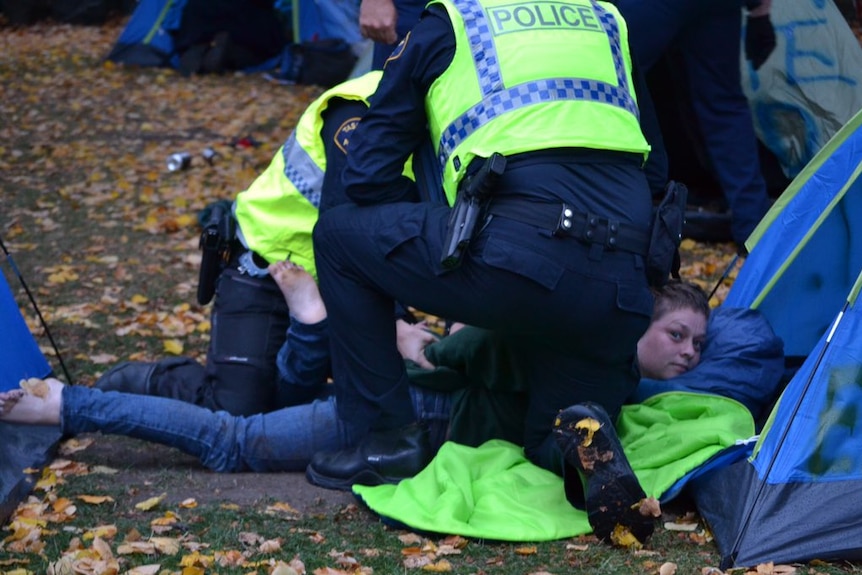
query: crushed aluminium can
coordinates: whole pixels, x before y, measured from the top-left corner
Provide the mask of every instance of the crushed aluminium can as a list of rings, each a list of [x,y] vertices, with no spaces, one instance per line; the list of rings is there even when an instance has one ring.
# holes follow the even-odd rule
[[[189,167],[191,163],[191,154],[184,152],[179,152],[170,155],[167,159],[166,163],[168,171],[173,172],[183,170]]]
[[[208,147],[203,150],[201,154],[203,158],[209,165],[213,165],[215,159],[218,154],[213,148]]]

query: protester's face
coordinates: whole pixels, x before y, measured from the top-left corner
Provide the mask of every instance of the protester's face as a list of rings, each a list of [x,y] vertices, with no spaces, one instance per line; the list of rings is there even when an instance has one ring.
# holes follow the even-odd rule
[[[638,342],[638,360],[642,377],[663,380],[675,377],[695,367],[699,361],[706,334],[706,319],[702,313],[687,308],[670,311],[651,323],[648,329]]]

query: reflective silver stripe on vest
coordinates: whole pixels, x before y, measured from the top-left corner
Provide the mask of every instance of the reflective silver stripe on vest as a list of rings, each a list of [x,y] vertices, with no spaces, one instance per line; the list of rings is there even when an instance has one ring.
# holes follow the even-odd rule
[[[283,146],[284,175],[296,188],[315,208],[319,208],[324,172],[318,167],[305,150],[296,140],[295,132],[293,132]]]
[[[608,36],[618,84],[614,85],[596,80],[572,78],[553,78],[530,82],[507,88],[503,86],[499,63],[493,38],[483,9],[477,0],[452,0],[463,18],[483,99],[450,124],[441,135],[438,159],[443,167],[454,149],[472,133],[495,117],[512,110],[539,103],[566,100],[586,100],[606,103],[626,110],[639,118],[639,111],[630,91],[620,42],[619,28],[614,17],[594,0],[591,3]]]

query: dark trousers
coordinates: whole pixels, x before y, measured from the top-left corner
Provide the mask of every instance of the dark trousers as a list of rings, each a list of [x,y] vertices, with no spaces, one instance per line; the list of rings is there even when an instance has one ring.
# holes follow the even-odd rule
[[[631,50],[644,71],[649,70],[665,53],[669,55],[673,74],[682,93],[689,99],[694,119],[696,136],[704,147],[706,158],[719,183],[732,214],[731,232],[735,242],[742,244],[769,208],[770,204],[765,182],[761,173],[754,125],[748,102],[742,90],[740,75],[741,25],[741,2],[732,0],[620,0],[616,3],[628,25]],[[654,122],[655,112],[649,103],[639,102],[642,112],[642,122]],[[667,166],[656,166],[655,161],[666,162],[666,158],[660,153],[653,156],[647,170],[667,170]]]
[[[265,412],[307,400],[308,389],[293,385],[290,391],[298,396],[294,398],[279,392],[276,357],[285,339],[290,322],[289,311],[281,291],[270,276],[257,278],[242,274],[233,266],[223,272],[218,279],[211,317],[212,331],[205,366],[189,358],[179,358],[160,362],[153,375],[155,395],[170,397],[205,407],[215,411],[222,410],[235,415],[248,415]]]
[[[501,218],[491,219],[475,239],[463,264],[453,272],[442,269],[440,262],[449,208],[431,205],[398,203],[367,207],[339,206],[321,215],[313,235],[321,291],[328,310],[338,412],[353,438],[360,438],[370,429],[391,429],[414,421],[404,364],[396,348],[392,308],[395,300],[435,315],[498,331],[505,335],[525,372],[529,374],[529,402],[523,440],[528,457],[544,467],[559,470],[559,453],[549,433],[557,411],[570,405],[590,400],[601,403],[614,415],[639,380],[634,363],[637,341],[648,325],[652,306],[641,257],[630,253],[592,248],[571,237],[554,237],[529,225]]]

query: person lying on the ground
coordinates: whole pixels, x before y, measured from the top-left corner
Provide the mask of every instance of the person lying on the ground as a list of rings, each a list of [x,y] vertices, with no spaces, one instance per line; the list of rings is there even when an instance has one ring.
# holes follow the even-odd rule
[[[319,367],[328,361],[328,339],[325,310],[314,279],[299,266],[284,261],[269,267],[295,317],[279,360],[282,385],[301,385],[313,390],[318,399],[306,404],[246,417],[217,412],[172,399],[103,391],[81,386],[65,386],[56,379],[47,379],[47,396],[42,398],[17,390],[0,394],[0,421],[58,426],[66,436],[89,432],[124,435],[175,447],[199,458],[204,466],[218,472],[271,472],[303,470],[316,450],[338,448],[347,442],[335,410],[335,400]],[[673,376],[697,365],[703,343],[708,309],[705,298],[698,300],[696,291],[672,285],[658,295],[653,325],[643,336],[639,352],[645,373],[657,378]],[[441,341],[424,348],[433,337],[419,326],[412,326],[399,335],[405,349],[414,350],[405,354],[434,369],[411,369],[426,383],[435,371],[452,388],[467,386],[471,377],[488,375],[502,379],[513,376],[496,368],[503,356],[493,356],[497,342],[490,331],[469,327],[454,331]],[[430,442],[436,449],[448,438],[451,393],[413,385],[410,389],[417,417],[427,425]],[[454,370],[444,367],[443,354],[434,354],[434,347],[442,343],[459,353],[450,361]],[[399,469],[369,467],[356,477],[358,483],[364,483],[368,474],[398,475]],[[427,354],[442,366],[436,368],[423,358]],[[497,437],[493,430],[482,429],[486,439]],[[523,423],[516,421],[507,423],[523,430]],[[680,291],[690,303],[680,303]],[[380,483],[379,475],[370,482]]]
[[[64,386],[57,379],[47,379],[47,395],[42,398],[16,390],[0,394],[0,420],[11,422],[58,425],[66,436],[95,431],[129,436],[172,446],[199,458],[204,465],[216,471],[302,471],[315,451],[340,447],[348,441],[335,409],[335,400],[324,378],[290,380],[298,374],[320,373],[313,365],[327,362],[328,346],[325,310],[315,280],[298,265],[287,262],[270,265],[270,271],[295,315],[285,346],[294,348],[280,355],[283,385],[302,385],[314,391],[315,402],[242,418],[165,398],[109,392],[78,386]],[[643,374],[656,378],[670,378],[697,366],[704,340],[709,309],[702,291],[687,284],[672,283],[658,293],[653,321],[637,347]],[[561,453],[561,466],[574,466],[583,474],[586,470],[581,462],[571,459],[571,445],[578,440],[565,427],[574,415],[585,416],[607,428],[598,435],[615,454],[615,463],[589,468],[587,510],[592,501],[602,501],[601,509],[608,509],[603,493],[624,488],[628,499],[645,497],[628,465],[606,414],[596,405],[574,406],[563,412],[557,425]],[[412,385],[411,393],[417,417],[426,424],[430,442],[436,449],[447,439],[451,394]],[[653,516],[632,515],[627,505],[589,515],[598,536],[607,541],[618,523],[625,522],[642,542],[652,533]],[[454,348],[475,350],[475,355],[462,357],[465,376],[480,374],[488,343],[495,344],[485,331],[467,326],[446,338]],[[375,484],[389,481],[399,470],[369,466],[358,471],[355,482]],[[406,346],[420,350],[428,341],[427,334],[416,328],[403,337],[413,343]],[[500,422],[524,430],[522,420]],[[583,494],[570,498],[574,504],[583,503]],[[298,359],[305,363],[301,370],[291,366]],[[578,477],[576,470],[569,470],[570,477]],[[499,370],[491,375],[507,378]],[[497,436],[490,430],[487,440]]]
[[[112,392],[81,386],[66,386],[56,379],[47,379],[47,396],[28,395],[21,389],[0,393],[0,421],[58,426],[68,436],[89,432],[123,435],[171,446],[199,458],[203,465],[217,472],[255,471],[260,472],[303,471],[316,450],[339,448],[347,441],[335,411],[335,400],[321,367],[328,363],[328,341],[325,312],[314,278],[299,266],[284,261],[268,268],[282,291],[294,318],[280,356],[281,387],[303,386],[316,398],[308,403],[253,416],[234,416],[224,411],[214,411],[186,402],[162,397]],[[437,446],[444,441],[449,415],[448,394],[415,388],[412,392],[414,408],[429,428],[429,437]],[[421,350],[432,336],[417,326],[410,326],[400,334],[405,347]]]
[[[523,424],[526,413],[529,389],[525,369],[508,350],[519,342],[492,331],[469,327],[472,337],[459,339],[445,338],[424,350],[428,361],[438,368],[433,372],[411,371],[411,380],[414,384],[442,391],[453,391],[453,411],[450,426],[450,439],[466,445],[477,446],[489,439],[503,439],[519,445],[523,444]],[[638,342],[637,355],[641,379],[670,380],[698,365],[705,341],[704,335],[710,311],[705,293],[693,283],[675,281],[654,292],[655,303],[650,325]]]
[[[345,442],[335,411],[333,395],[318,366],[328,361],[328,339],[325,310],[315,280],[299,266],[286,262],[270,265],[270,270],[295,316],[278,361],[282,386],[303,386],[314,390],[315,401],[266,413],[242,417],[167,398],[110,392],[82,386],[67,386],[55,379],[47,379],[49,393],[44,399],[18,390],[0,393],[0,420],[21,423],[59,425],[66,436],[89,432],[125,435],[176,447],[199,458],[204,465],[219,472],[261,471],[303,471],[312,453],[319,449],[338,447]],[[651,378],[669,377],[697,365],[706,327],[706,310],[680,307],[661,310],[642,339],[641,360]],[[436,367],[456,371],[462,375],[442,375],[451,387],[465,386],[471,378],[482,377],[490,363],[500,365],[487,351],[498,343],[490,332],[469,326],[455,331],[441,341],[427,345],[436,338],[418,326],[410,326],[401,333],[402,344],[419,360],[417,349],[442,364],[442,356],[434,353],[434,347],[445,341],[449,350],[466,350],[467,355],[452,358],[452,368]],[[419,417],[431,425],[436,447],[448,437],[450,390],[438,391],[427,387],[431,370],[423,369],[410,372],[424,372],[423,385],[412,385],[413,403]],[[499,379],[518,375],[491,370],[487,374]],[[397,470],[381,469],[368,472],[393,475]],[[499,436],[485,431],[486,439]],[[507,386],[498,382],[497,389]]]

